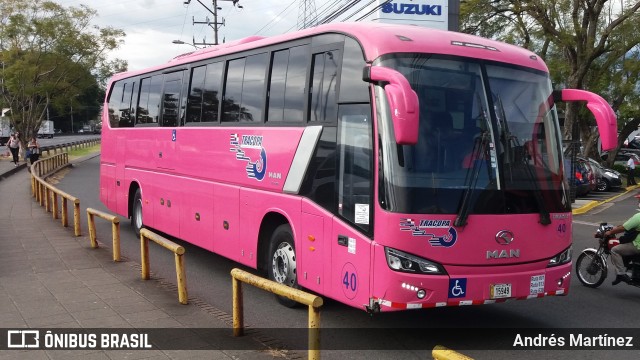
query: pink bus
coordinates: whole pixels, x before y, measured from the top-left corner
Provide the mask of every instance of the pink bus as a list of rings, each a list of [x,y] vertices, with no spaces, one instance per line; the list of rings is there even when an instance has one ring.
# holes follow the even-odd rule
[[[553,91],[547,67],[539,57],[527,50],[479,37],[412,26],[337,23],[270,38],[252,37],[178,56],[167,63],[141,71],[118,74],[110,81],[104,106],[100,183],[101,199],[111,211],[130,218],[134,228],[150,227],[264,272],[273,281],[308,290],[370,312],[490,303],[567,294],[570,285],[572,219],[556,102],[584,101],[596,118],[605,150],[616,143],[616,118],[608,104],[599,95],[577,90]]]

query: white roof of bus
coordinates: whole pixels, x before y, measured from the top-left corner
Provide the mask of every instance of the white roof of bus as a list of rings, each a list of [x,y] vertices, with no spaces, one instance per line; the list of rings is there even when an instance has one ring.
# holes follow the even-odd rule
[[[441,54],[448,54],[515,64],[548,72],[548,69],[540,57],[528,50],[513,45],[462,33],[427,28],[419,26],[375,23],[362,23],[333,23],[282,35],[267,37],[254,36],[180,55],[166,63],[153,67],[136,71],[118,74],[111,80],[114,80],[181,64],[275,44],[325,33],[340,33],[351,36],[359,41],[365,50],[366,61],[370,62],[382,55],[390,53],[398,53],[417,52]]]

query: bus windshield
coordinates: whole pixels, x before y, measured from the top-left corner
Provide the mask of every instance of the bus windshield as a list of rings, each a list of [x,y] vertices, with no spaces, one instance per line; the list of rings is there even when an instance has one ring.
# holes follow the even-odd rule
[[[418,96],[420,105],[419,138],[415,145],[397,145],[394,140],[391,120],[384,113],[379,116],[382,144],[381,154],[382,174],[380,203],[384,208],[392,212],[418,214],[516,214],[562,212],[570,211],[567,188],[564,180],[561,139],[550,79],[546,73],[526,68],[494,63],[475,61],[471,59],[421,54],[395,54],[382,57],[376,64],[397,70],[405,76]],[[384,92],[379,88],[376,93],[377,103],[385,108]]]

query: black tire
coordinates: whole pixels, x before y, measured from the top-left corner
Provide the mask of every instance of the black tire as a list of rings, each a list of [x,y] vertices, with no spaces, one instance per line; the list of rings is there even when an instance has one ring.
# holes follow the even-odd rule
[[[610,185],[608,181],[605,179],[601,179],[597,182],[596,186],[596,190],[602,192],[608,191],[610,189]]]
[[[607,277],[608,271],[607,265],[604,259],[598,255],[596,251],[592,249],[586,249],[581,252],[576,261],[576,272],[578,279],[585,287],[596,288],[602,284]]]
[[[266,265],[269,279],[278,283],[294,288],[298,289],[299,287],[297,280],[297,270],[295,248],[293,234],[288,224],[284,224],[277,227],[274,231],[271,237]],[[276,295],[278,302],[283,305],[290,308],[296,307],[299,303],[285,297]]]
[[[137,189],[133,201],[132,205],[131,224],[132,228],[133,226],[134,231],[139,238],[140,235],[140,230],[144,227],[143,223],[142,210],[142,202],[141,193],[140,189]]]

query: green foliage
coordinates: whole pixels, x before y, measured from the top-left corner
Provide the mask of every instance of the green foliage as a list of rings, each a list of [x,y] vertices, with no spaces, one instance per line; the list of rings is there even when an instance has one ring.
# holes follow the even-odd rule
[[[613,170],[617,171],[621,174],[623,174],[623,175],[627,173],[627,170],[625,166],[620,164],[614,164],[612,168]]]
[[[614,2],[603,0],[469,0],[461,3],[461,31],[479,35],[523,46],[541,55],[549,67],[554,87],[585,89],[599,94],[609,101],[617,115],[619,128],[633,128],[623,126],[640,117],[638,78],[640,73],[640,32],[636,29],[640,21],[640,1],[624,0]],[[569,138],[573,124],[578,123],[586,155],[594,155],[596,136],[592,117],[575,106],[566,108],[564,138]],[[624,140],[624,133],[619,135]]]
[[[36,133],[49,107],[62,111],[78,104],[79,100],[98,111],[104,92],[103,88],[107,77],[127,66],[122,60],[110,61],[106,58],[108,52],[115,49],[121,44],[124,33],[120,30],[109,27],[101,28],[90,25],[90,21],[98,14],[83,4],[78,7],[64,7],[52,1],[28,0],[0,0],[0,61],[2,65],[0,76],[3,80],[0,86],[0,97],[3,107],[11,108],[11,119],[13,127],[28,138]]]

